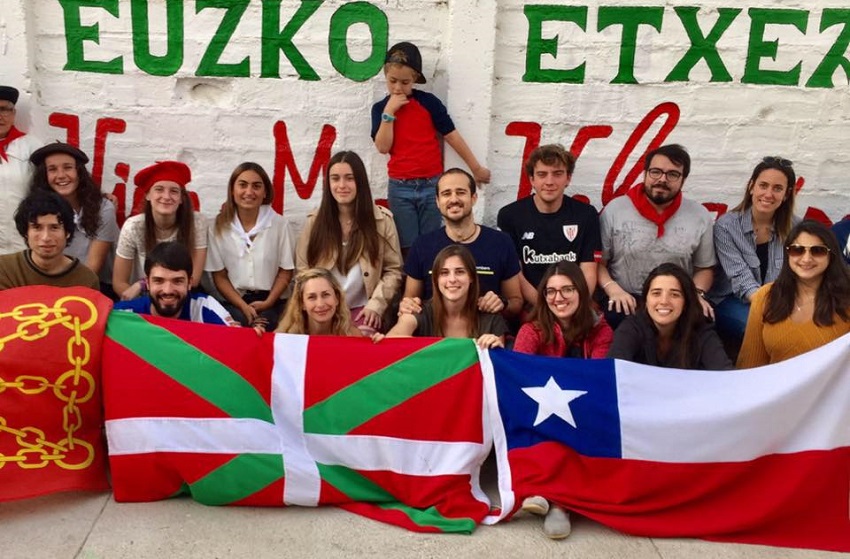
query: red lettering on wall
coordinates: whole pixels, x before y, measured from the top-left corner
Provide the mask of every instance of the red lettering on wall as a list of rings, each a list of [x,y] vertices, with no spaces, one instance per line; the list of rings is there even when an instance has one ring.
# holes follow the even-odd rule
[[[80,129],[79,118],[78,116],[64,113],[51,113],[48,118],[48,123],[52,126],[66,129],[66,143],[79,148],[80,144]]]
[[[655,107],[643,118],[629,137],[608,172],[604,180],[601,199],[603,206],[616,197],[626,193],[629,188],[634,185],[643,170],[643,157],[639,158],[615,191],[613,186],[616,179],[620,174],[626,162],[632,154],[636,146],[646,133],[652,124],[660,117],[667,116],[665,121],[644,152],[644,154],[661,146],[679,121],[680,111],[678,106],[671,102],[666,102]]]
[[[92,169],[92,177],[95,183],[102,186],[102,181],[107,139],[109,133],[123,134],[126,130],[126,121],[122,119],[110,118],[101,118],[96,121],[94,148],[94,153]]]
[[[530,122],[511,122],[506,127],[505,133],[509,136],[517,136],[526,138],[520,168],[519,186],[517,195],[517,199],[523,198],[531,194],[531,184],[524,170],[524,163],[528,158],[530,154],[540,143],[542,126],[538,123]]]
[[[331,150],[336,138],[336,129],[332,126],[327,124],[323,125],[318,143],[314,153],[306,182],[297,168],[289,139],[285,122],[279,121],[274,124],[273,131],[275,142],[275,164],[272,182],[275,192],[273,203],[273,208],[282,215],[285,207],[284,200],[284,180],[288,171],[297,194],[302,200],[310,198],[320,177],[327,165],[331,155]]]

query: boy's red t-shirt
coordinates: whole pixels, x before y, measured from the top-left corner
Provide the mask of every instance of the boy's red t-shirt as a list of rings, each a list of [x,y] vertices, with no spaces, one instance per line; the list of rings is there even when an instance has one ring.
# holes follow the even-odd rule
[[[393,179],[431,178],[443,172],[442,152],[438,134],[445,135],[453,131],[455,126],[442,102],[432,94],[414,89],[409,102],[396,112],[396,119],[393,125],[393,143],[389,153],[388,176]],[[372,111],[372,138],[374,138],[381,123],[381,115],[389,97],[387,97],[374,105]]]

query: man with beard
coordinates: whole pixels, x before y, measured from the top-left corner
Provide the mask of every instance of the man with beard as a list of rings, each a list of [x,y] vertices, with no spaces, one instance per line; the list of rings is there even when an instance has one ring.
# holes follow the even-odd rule
[[[713,220],[708,211],[699,203],[682,198],[682,188],[690,170],[690,156],[681,145],[673,144],[660,147],[646,154],[643,184],[633,187],[627,194],[610,202],[603,211],[600,218],[603,252],[598,272],[598,282],[607,299],[603,304],[608,322],[614,327],[627,315],[635,311],[644,280],[652,269],[665,262],[677,264],[691,273],[701,298],[704,314],[713,319],[713,310],[703,295],[711,288],[716,260],[713,243]]]
[[[229,314],[219,302],[212,297],[197,293],[189,294],[193,268],[192,257],[186,247],[178,242],[161,242],[146,256],[144,266],[146,286],[149,292],[137,299],[117,302],[113,309],[130,311],[141,314],[192,321],[201,323],[234,326],[241,326]]]
[[[400,312],[417,313],[421,311],[421,301],[432,296],[430,271],[437,253],[448,245],[457,244],[465,246],[474,256],[480,287],[479,310],[483,312],[501,313],[509,317],[517,315],[522,307],[519,260],[512,242],[506,234],[496,230],[476,223],[471,211],[477,199],[475,179],[470,174],[458,167],[446,171],[439,177],[436,190],[436,200],[438,208],[445,222],[445,227],[419,236],[414,242],[405,261],[404,269],[407,276],[403,300],[400,305]]]

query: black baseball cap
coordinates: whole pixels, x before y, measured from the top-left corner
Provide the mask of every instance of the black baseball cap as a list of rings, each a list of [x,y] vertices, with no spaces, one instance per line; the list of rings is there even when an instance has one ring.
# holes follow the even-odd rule
[[[418,75],[415,83],[420,84],[427,83],[422,71],[422,61],[419,49],[413,44],[409,42],[401,42],[390,47],[385,58],[385,63],[394,63],[406,65],[416,71]]]

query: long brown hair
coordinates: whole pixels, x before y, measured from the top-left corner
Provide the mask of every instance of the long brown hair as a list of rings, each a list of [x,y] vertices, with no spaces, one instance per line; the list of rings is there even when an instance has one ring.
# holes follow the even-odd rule
[[[639,311],[657,332],[656,327],[648,313],[646,306],[647,297],[651,288],[652,281],[659,276],[670,276],[676,279],[680,286],[684,299],[684,306],[681,314],[676,323],[673,333],[674,349],[678,354],[678,368],[688,369],[693,367],[691,361],[698,352],[697,345],[700,330],[705,323],[699,294],[691,276],[681,267],[672,263],[663,263],[652,270],[648,275],[643,285],[642,292],[643,305]]]
[[[102,223],[100,212],[101,204],[105,202],[101,194],[100,187],[95,184],[84,163],[74,157],[78,181],[77,188],[75,194],[81,210],[81,220],[78,232],[93,240]],[[48,155],[36,166],[30,185],[30,193],[38,189],[52,191],[47,178],[47,166],[46,162]]]
[[[442,294],[439,289],[438,283],[441,271],[447,259],[453,256],[459,257],[470,279],[470,284],[466,300],[461,312],[462,317],[466,320],[468,327],[468,337],[478,337],[478,307],[479,285],[474,258],[468,249],[460,245],[449,245],[441,250],[436,256],[431,271],[432,290],[433,294],[432,301],[432,306],[434,314],[434,332],[437,337],[443,337],[444,323],[447,315]]]
[[[304,309],[303,300],[304,285],[311,279],[324,279],[329,282],[338,300],[338,304],[332,320],[331,330],[332,335],[343,336],[348,335],[352,327],[351,314],[345,299],[345,295],[339,283],[329,270],[322,268],[309,268],[298,274],[295,279],[292,295],[288,302],[283,316],[275,332],[299,334],[309,334],[309,322]]]
[[[819,238],[824,245],[829,248],[829,262],[815,296],[813,320],[817,326],[828,326],[834,324],[836,314],[844,321],[850,320],[850,272],[842,259],[839,245],[833,232],[821,223],[813,220],[804,220],[794,227],[787,238],[785,248],[794,243],[801,233],[807,233]],[[792,314],[797,294],[797,277],[790,267],[787,253],[779,273],[767,294],[763,318],[766,323],[773,324],[783,321]]]
[[[191,200],[185,188],[181,188],[181,202],[177,209],[175,224],[177,228],[177,234],[176,241],[182,244],[191,251],[194,249],[196,234],[194,223],[194,211]],[[147,253],[151,251],[159,242],[156,237],[156,226],[152,210],[152,205],[150,201],[146,199],[144,209],[144,215],[145,229],[144,233],[145,251]]]
[[[795,196],[796,175],[791,162],[779,157],[765,157],[754,169],[748,182],[742,201],[731,211],[744,212],[752,207],[752,191],[758,178],[762,172],[773,169],[782,172],[787,179],[786,197],[774,213],[773,220],[774,229],[780,240],[784,241],[789,235],[792,225]]]
[[[337,269],[346,275],[364,253],[373,265],[378,266],[380,243],[382,239],[378,234],[374,211],[374,206],[365,165],[359,156],[353,151],[342,151],[333,155],[329,161],[324,174],[322,198],[310,233],[307,250],[307,263],[311,268],[323,262],[334,261]],[[356,185],[356,193],[354,203],[354,218],[349,242],[343,248],[343,235],[339,217],[339,207],[330,190],[330,170],[337,163],[345,163],[350,165]]]
[[[274,192],[272,183],[267,173],[259,164],[252,162],[243,162],[236,167],[232,173],[228,182],[227,198],[215,220],[215,234],[221,236],[222,232],[231,224],[235,215],[237,215],[237,208],[234,199],[233,191],[237,180],[240,175],[247,171],[253,171],[257,173],[264,185],[265,191],[262,203],[264,205],[271,204],[274,198]]]
[[[537,288],[538,300],[528,319],[542,332],[545,344],[554,344],[554,325],[559,322],[549,306],[545,293],[548,282],[553,276],[564,276],[569,278],[577,290],[579,301],[578,306],[567,327],[561,329],[563,338],[567,347],[584,339],[593,327],[595,323],[595,315],[587,283],[579,266],[569,261],[561,261],[548,267]]]

